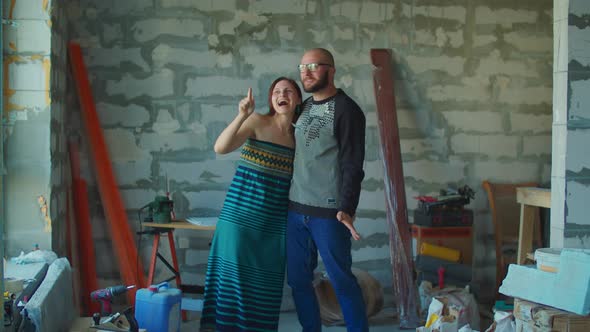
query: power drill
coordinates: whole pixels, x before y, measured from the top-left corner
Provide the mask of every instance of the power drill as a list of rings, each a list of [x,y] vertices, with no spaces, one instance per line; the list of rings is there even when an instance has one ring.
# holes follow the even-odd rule
[[[116,296],[124,293],[131,289],[135,288],[135,285],[127,286],[121,285],[116,286],[108,287],[107,288],[96,290],[91,293],[90,296],[93,301],[101,302],[101,315],[103,316],[110,315],[112,312],[111,304],[112,298]]]

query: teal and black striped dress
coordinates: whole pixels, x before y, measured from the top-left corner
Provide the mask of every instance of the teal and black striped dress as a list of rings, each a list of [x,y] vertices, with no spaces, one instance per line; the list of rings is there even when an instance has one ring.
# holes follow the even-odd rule
[[[282,296],[285,262],[285,235],[287,216],[289,190],[292,173],[294,150],[284,146],[249,138],[242,149],[237,170],[229,189],[218,221],[209,256],[205,286],[204,303],[201,321],[201,331],[277,331],[278,321]]]

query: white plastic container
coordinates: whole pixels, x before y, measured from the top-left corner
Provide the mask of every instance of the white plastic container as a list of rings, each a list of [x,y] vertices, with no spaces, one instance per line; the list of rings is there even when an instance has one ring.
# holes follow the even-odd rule
[[[536,263],[537,269],[541,270],[546,272],[557,273],[560,261],[560,257],[562,249],[560,248],[541,248],[536,250],[534,255]]]

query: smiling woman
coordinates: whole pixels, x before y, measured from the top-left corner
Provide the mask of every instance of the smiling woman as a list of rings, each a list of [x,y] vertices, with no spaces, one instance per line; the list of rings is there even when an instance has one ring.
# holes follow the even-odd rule
[[[217,225],[208,260],[203,309],[201,319],[201,331],[277,331],[283,289],[285,265],[285,238],[289,190],[291,181],[294,152],[293,122],[296,117],[295,111],[301,102],[301,93],[296,83],[288,78],[280,77],[271,84],[268,95],[270,111],[266,116],[254,112],[255,103],[251,88],[240,102],[238,115],[220,135],[215,145],[216,153],[227,153],[244,144],[236,173],[228,191]]]

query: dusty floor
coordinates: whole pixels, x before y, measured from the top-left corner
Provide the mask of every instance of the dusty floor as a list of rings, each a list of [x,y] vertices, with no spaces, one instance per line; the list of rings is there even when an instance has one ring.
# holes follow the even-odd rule
[[[396,332],[400,331],[396,313],[393,308],[384,308],[374,317],[370,318],[370,332]],[[292,332],[301,331],[301,328],[298,322],[296,313],[293,311],[281,312],[279,324],[279,332]],[[191,313],[189,316],[189,321],[182,323],[181,332],[191,332],[198,331],[199,323],[199,313]],[[346,326],[339,326],[325,327],[325,325],[321,331],[332,332],[346,332]]]

